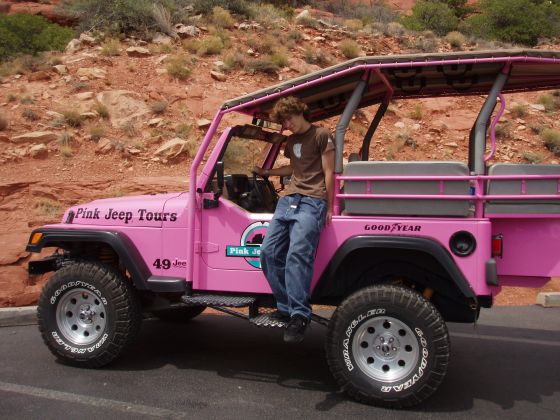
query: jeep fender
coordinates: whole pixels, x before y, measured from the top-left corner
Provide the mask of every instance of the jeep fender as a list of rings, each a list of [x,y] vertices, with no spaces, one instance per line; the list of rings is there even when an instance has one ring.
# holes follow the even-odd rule
[[[137,289],[144,290],[150,290],[148,281],[151,277],[151,273],[136,247],[130,238],[126,235],[120,232],[103,230],[69,229],[55,229],[42,228],[34,230],[31,234],[30,240],[26,248],[27,252],[39,252],[45,247],[57,247],[65,249],[68,248],[68,244],[89,243],[104,243],[111,247],[116,253],[130,274],[134,285]],[[41,239],[35,244],[31,245],[31,239],[35,233],[42,233]]]
[[[313,291],[313,298],[320,298],[328,290],[330,281],[347,256],[355,250],[364,249],[386,249],[415,251],[429,255],[435,259],[441,265],[463,297],[476,302],[476,296],[463,274],[456,264],[449,252],[437,242],[433,240],[425,238],[394,236],[355,236],[345,241],[332,258]]]

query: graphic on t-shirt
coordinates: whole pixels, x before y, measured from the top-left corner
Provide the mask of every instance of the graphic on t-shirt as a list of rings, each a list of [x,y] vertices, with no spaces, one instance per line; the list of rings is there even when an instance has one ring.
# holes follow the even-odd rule
[[[300,143],[296,143],[295,145],[294,143],[293,149],[294,155],[299,159],[301,158],[302,154],[302,144]]]

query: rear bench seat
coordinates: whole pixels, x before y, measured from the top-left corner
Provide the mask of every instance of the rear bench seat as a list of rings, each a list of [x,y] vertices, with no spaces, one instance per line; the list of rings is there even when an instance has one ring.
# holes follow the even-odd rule
[[[485,210],[487,214],[508,214],[515,213],[538,214],[549,214],[560,213],[560,194],[558,194],[558,181],[553,179],[547,179],[543,180],[527,180],[525,186],[525,195],[558,195],[559,199],[543,200],[496,200],[487,202]],[[504,164],[500,163],[494,165],[489,168],[488,175],[549,175],[556,174],[560,175],[560,165],[556,164],[541,165],[519,164]],[[488,195],[520,195],[522,187],[522,180],[493,180],[488,182],[487,191]]]
[[[402,199],[345,199],[345,214],[368,215],[431,216],[445,216],[466,217],[470,215],[471,202],[466,200]],[[344,171],[344,175],[351,176],[414,175],[435,176],[439,175],[456,176],[469,176],[469,169],[463,162],[440,162],[436,161],[418,162],[386,162],[360,161],[348,163]],[[372,195],[379,194],[415,194],[436,195],[440,194],[440,181],[372,181]],[[470,181],[445,181],[443,195],[470,195]],[[366,194],[366,181],[344,181],[344,193],[353,194]]]

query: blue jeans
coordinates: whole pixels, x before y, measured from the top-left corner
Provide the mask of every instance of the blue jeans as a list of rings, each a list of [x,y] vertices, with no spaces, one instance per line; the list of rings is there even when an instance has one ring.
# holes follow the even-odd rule
[[[280,198],[261,247],[260,259],[262,268],[276,299],[278,310],[293,315],[298,314],[309,318],[311,314],[309,300],[314,261],[321,230],[324,224],[327,208],[326,201],[298,194],[294,194]]]

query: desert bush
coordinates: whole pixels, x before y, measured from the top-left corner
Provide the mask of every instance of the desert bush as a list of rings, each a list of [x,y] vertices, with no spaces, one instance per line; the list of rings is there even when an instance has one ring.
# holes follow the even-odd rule
[[[272,54],[278,47],[278,40],[270,35],[262,37],[253,37],[247,39],[247,44],[250,48],[259,53],[264,54]]]
[[[289,18],[289,12],[285,9],[281,9],[272,4],[258,2],[260,3],[251,3],[249,6],[251,16],[254,20],[262,25],[267,26],[277,26],[278,23]]]
[[[386,5],[384,1],[377,1],[377,0],[361,3],[354,4],[350,7],[347,1],[333,1],[325,2],[322,4],[326,10],[338,16],[342,16],[348,18],[360,19],[365,25],[373,22],[388,23],[396,20],[398,16],[397,12],[389,6]]]
[[[460,32],[456,31],[451,31],[453,32],[449,32],[445,37],[445,40],[449,43],[452,48],[462,49],[462,48],[466,41],[466,37]]]
[[[547,128],[542,130],[540,136],[543,141],[546,148],[552,152],[556,156],[560,156],[560,131],[552,129]]]
[[[64,133],[60,133],[57,139],[58,146],[59,152],[62,154],[60,155],[67,158],[72,156],[72,149],[71,145],[73,141],[73,138],[71,133],[67,132],[62,132]]]
[[[509,122],[505,122],[503,123],[498,123],[495,127],[495,134],[497,138],[507,138],[511,137],[511,128]]]
[[[106,40],[105,41],[101,46],[101,54],[105,56],[116,56],[120,55],[120,49],[121,45],[119,40],[115,38],[110,38]]]
[[[457,28],[459,21],[449,6],[441,2],[428,0],[420,0],[414,5],[411,16],[404,16],[401,20],[404,26],[409,29],[419,31],[430,30],[441,36],[454,30]]]
[[[8,125],[8,121],[4,116],[0,115],[0,131],[3,131],[7,129]]]
[[[541,163],[544,159],[544,155],[540,153],[536,152],[524,152],[522,155],[523,159],[527,162],[533,164],[537,164]]]
[[[175,129],[175,135],[178,137],[183,139],[188,138],[192,130],[192,126],[190,124],[186,123],[179,123]]]
[[[29,95],[25,95],[20,98],[20,103],[24,105],[30,105],[34,103],[34,99],[30,96]]]
[[[387,35],[395,37],[399,37],[404,35],[406,30],[402,24],[397,22],[389,22],[386,26],[384,31],[383,32]]]
[[[528,111],[527,105],[521,104],[515,104],[510,111],[512,117],[517,118],[522,118],[526,116],[527,114],[527,109]]]
[[[53,200],[46,198],[42,198],[36,202],[34,207],[38,213],[44,216],[51,217],[56,217],[60,215],[62,208],[61,204]]]
[[[131,120],[125,123],[125,124],[120,127],[121,131],[128,137],[133,137],[137,135],[138,131],[133,121]]]
[[[245,65],[245,58],[244,54],[238,51],[236,51],[227,54],[223,59],[224,65],[224,71],[230,71],[236,69],[242,69]]]
[[[348,59],[350,59],[358,57],[360,53],[360,48],[358,44],[353,40],[349,39],[344,39],[346,40],[342,40],[339,44],[339,48],[342,54]]]
[[[546,112],[552,112],[558,108],[558,104],[554,96],[550,94],[543,94],[538,97],[537,102],[542,105],[544,106]]]
[[[174,57],[169,60],[167,66],[167,72],[170,77],[180,80],[185,80],[189,78],[192,70],[188,67],[189,63],[187,59],[183,57]]]
[[[78,27],[81,31],[90,30],[98,30],[112,34],[146,33],[151,29],[155,28],[157,24],[153,14],[153,0],[147,0],[66,0],[59,3],[59,10],[63,13],[79,19],[79,23]]]
[[[343,25],[351,31],[357,32],[363,29],[363,22],[359,19],[348,19],[344,20]]]
[[[105,134],[105,128],[100,126],[97,126],[90,128],[90,132],[89,130],[91,140],[96,142],[100,140]]]
[[[289,31],[287,35],[287,39],[288,41],[299,42],[303,40],[303,36],[301,32],[302,31],[295,30],[291,30],[293,31]]]
[[[78,80],[73,80],[69,82],[70,87],[70,91],[74,93],[79,92],[89,87],[88,83]]]
[[[284,67],[288,66],[289,62],[288,57],[285,50],[281,49],[271,54],[270,59],[275,65],[281,68]]]
[[[35,121],[39,119],[40,118],[35,111],[29,108],[27,108],[23,110],[22,115],[26,120],[31,121]]]
[[[75,32],[71,29],[48,22],[44,17],[34,15],[22,14],[18,14],[7,16],[0,14],[0,61],[4,61],[14,56],[22,54],[36,54],[42,51],[63,50],[67,44],[69,40],[73,38]]]
[[[212,15],[211,19],[213,24],[219,27],[226,28],[231,28],[234,26],[235,22],[229,11],[219,6],[215,6],[212,10]]]
[[[270,56],[263,56],[262,58],[256,59],[251,60],[247,62],[246,67],[248,72],[251,73],[278,74],[279,68],[271,59]]]
[[[545,127],[539,124],[533,123],[529,123],[528,126],[532,133],[536,134],[540,134],[545,128]]]
[[[209,14],[213,9],[213,8],[218,6],[228,10],[233,13],[241,16],[250,17],[252,12],[251,11],[250,3],[245,0],[194,0],[193,5],[195,13],[200,14]]]
[[[318,23],[316,19],[315,19],[310,16],[302,16],[296,19],[296,23],[305,27],[313,28],[317,28],[318,27]]]
[[[536,45],[539,38],[557,36],[560,32],[560,4],[555,1],[523,0],[481,0],[479,6],[481,12],[467,19],[468,26],[473,34],[480,37],[514,43],[519,43],[531,46]]]
[[[108,119],[110,118],[110,114],[108,108],[103,104],[99,102],[96,102],[93,109],[102,119]]]
[[[437,39],[432,37],[426,37],[422,36],[413,40],[409,45],[409,47],[415,50],[423,52],[433,52],[437,51]]]
[[[176,37],[177,34],[173,25],[173,19],[170,10],[162,4],[156,4],[154,3],[152,7],[152,15],[154,19],[156,25],[160,31],[172,37]]]
[[[77,111],[71,110],[66,110],[61,112],[64,118],[64,121],[67,125],[71,127],[76,128],[80,127],[82,123],[84,118]]]
[[[150,106],[151,111],[155,114],[163,114],[167,109],[168,105],[169,105],[167,101],[159,101],[152,103]]]
[[[201,40],[199,39],[190,39],[184,42],[184,46],[187,50],[200,56],[211,55],[219,54],[224,48],[224,43],[222,39],[218,36],[211,36]]]
[[[311,47],[307,47],[304,52],[304,57],[306,62],[310,64],[316,64],[320,66],[327,66],[331,65],[333,61],[333,57],[326,51],[320,48],[316,49]]]
[[[410,118],[414,119],[415,120],[422,120],[423,116],[423,108],[421,104],[416,104],[414,108],[409,114]]]

